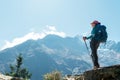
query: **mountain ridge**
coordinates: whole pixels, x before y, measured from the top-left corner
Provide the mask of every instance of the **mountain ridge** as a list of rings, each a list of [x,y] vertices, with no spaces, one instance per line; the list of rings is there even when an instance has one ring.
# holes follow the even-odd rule
[[[63,38],[56,35],[49,35],[45,37],[46,38],[35,40],[29,40],[19,45],[17,45],[11,48],[6,49],[2,51],[0,51],[0,67],[1,67],[0,71],[4,73],[4,71],[9,71],[9,64],[14,64],[16,56],[20,53],[22,53],[24,58],[24,66],[26,67],[33,73],[32,80],[37,80],[42,79],[42,75],[43,75],[53,70],[58,70],[62,72],[64,73],[62,74],[78,74],[85,71],[86,70],[88,70],[92,68],[92,63],[90,57],[87,52],[86,48],[84,44],[80,39],[79,37],[69,37]],[[119,50],[120,44],[116,43],[113,41],[108,41],[106,44],[106,46],[101,45],[99,52],[101,54],[98,54],[100,58],[101,59],[99,59],[102,66],[106,66],[115,64],[120,63],[119,58],[120,58],[120,54]],[[105,61],[108,60],[107,62]],[[112,57],[112,61],[111,59]]]

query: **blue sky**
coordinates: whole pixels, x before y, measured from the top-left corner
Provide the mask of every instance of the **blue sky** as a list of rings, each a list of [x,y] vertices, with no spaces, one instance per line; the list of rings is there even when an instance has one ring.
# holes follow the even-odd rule
[[[115,40],[116,41],[120,41],[119,33],[120,27],[120,22],[119,24],[120,18],[120,0],[0,0],[0,44],[1,42],[0,47],[4,45],[5,43],[4,41],[6,40],[11,41],[15,38],[17,37],[21,37],[32,31],[36,32],[40,32],[47,26],[45,25],[55,26],[57,30],[65,32],[67,35],[71,36],[80,35],[86,32],[90,32],[91,29],[90,24],[93,20],[98,20],[103,24],[107,26],[108,31],[109,35],[109,39]]]

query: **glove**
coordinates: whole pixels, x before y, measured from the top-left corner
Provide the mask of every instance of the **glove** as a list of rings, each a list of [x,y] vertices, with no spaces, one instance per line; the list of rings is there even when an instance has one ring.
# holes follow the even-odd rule
[[[87,38],[88,37],[83,37],[84,42]]]

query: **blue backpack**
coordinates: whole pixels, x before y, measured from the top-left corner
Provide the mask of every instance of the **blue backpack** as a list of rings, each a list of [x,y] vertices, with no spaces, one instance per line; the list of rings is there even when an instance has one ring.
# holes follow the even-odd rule
[[[99,26],[98,35],[96,36],[99,36],[99,42],[106,42],[107,41],[108,35],[106,30],[106,26],[102,25]]]

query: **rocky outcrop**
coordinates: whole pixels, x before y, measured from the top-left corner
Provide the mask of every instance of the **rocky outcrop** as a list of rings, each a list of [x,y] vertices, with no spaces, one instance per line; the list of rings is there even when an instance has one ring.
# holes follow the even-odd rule
[[[24,80],[22,78],[18,78],[9,76],[4,75],[0,73],[0,80]]]
[[[116,66],[105,67],[95,70],[86,71],[84,74],[84,80],[120,80],[120,65],[114,65]]]
[[[104,67],[94,70],[90,70],[85,72],[81,75],[77,76],[79,75],[75,76],[74,75],[74,80],[120,80],[120,65],[113,65],[115,66]],[[70,79],[65,79],[68,80]]]
[[[0,73],[0,80],[11,80],[13,78],[11,76],[7,76]]]

